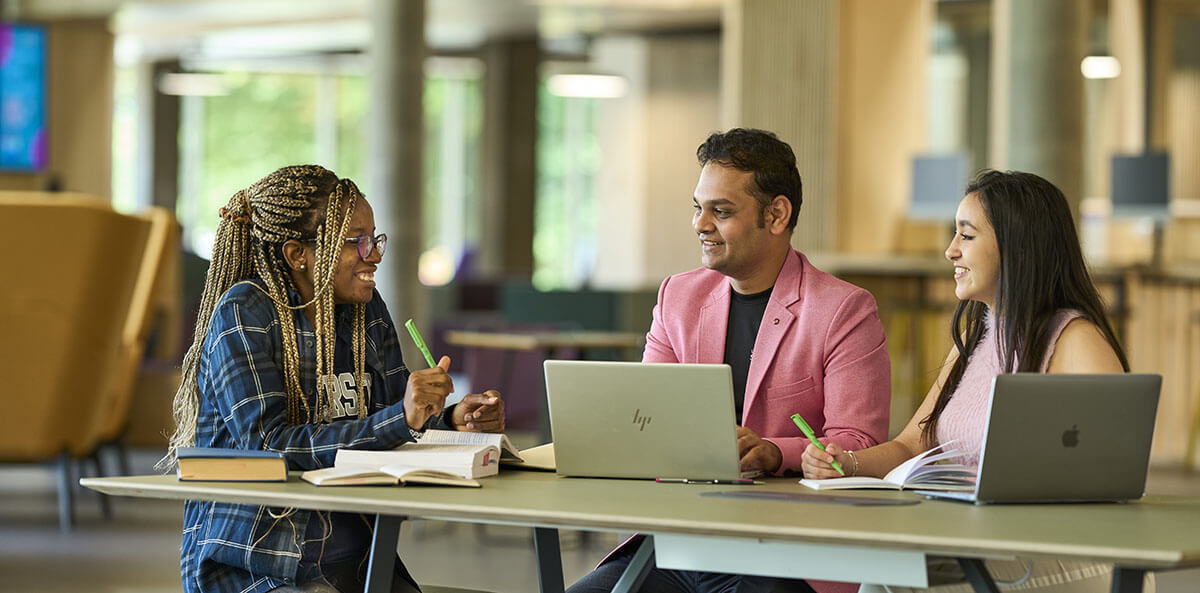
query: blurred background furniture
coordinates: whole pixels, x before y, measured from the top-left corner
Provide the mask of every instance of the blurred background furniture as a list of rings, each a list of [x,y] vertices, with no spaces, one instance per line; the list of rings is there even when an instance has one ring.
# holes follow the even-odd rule
[[[599,351],[637,354],[619,354],[617,358],[638,359],[645,335],[638,332],[627,332],[571,329],[552,330],[527,324],[499,330],[484,331],[448,330],[443,337],[446,343],[464,348],[466,372],[471,382],[471,391],[495,388],[505,397],[507,423],[512,430],[534,431],[539,443],[549,442],[551,435],[545,400],[545,386],[541,363],[547,359],[576,359],[586,357],[587,353]]]
[[[72,460],[90,460],[97,475],[105,474],[98,454],[103,444],[118,443],[126,423],[133,389],[148,339],[154,289],[175,234],[173,217],[165,209],[153,209],[141,217],[116,213],[106,200],[83,195],[0,192],[0,248],[5,253],[4,276],[10,280],[0,292],[0,370],[10,381],[0,397],[8,412],[0,415],[0,463],[47,463],[56,466],[60,529],[69,530],[73,522]]]
[[[174,216],[164,208],[151,207],[137,216],[149,222],[149,235],[142,255],[121,334],[120,351],[113,377],[106,389],[101,393],[100,412],[94,419],[92,436],[99,446],[93,455],[99,474],[105,474],[99,448],[112,448],[115,452],[119,475],[130,474],[128,457],[124,447],[125,436],[129,428],[130,413],[136,389],[147,358],[147,350],[154,330],[164,330],[168,325],[163,322],[162,308],[171,306],[173,291],[167,290],[172,278],[173,262],[177,261],[179,236]],[[165,330],[155,333],[159,338],[156,344],[160,356],[174,357],[178,349],[174,340],[165,335]],[[173,390],[158,394],[168,401],[173,394]]]

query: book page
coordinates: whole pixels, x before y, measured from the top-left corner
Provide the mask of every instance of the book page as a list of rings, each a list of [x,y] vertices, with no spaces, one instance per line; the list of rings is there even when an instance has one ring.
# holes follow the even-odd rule
[[[468,478],[449,472],[425,468],[407,466],[400,464],[390,464],[380,468],[380,470],[396,477],[401,483],[410,484],[423,484],[480,487],[480,483],[474,479]]]
[[[393,485],[397,483],[396,477],[385,472],[350,466],[352,467],[330,467],[302,472],[301,479],[319,486],[324,485]]]
[[[960,456],[964,453],[956,449],[944,449],[951,443],[947,442],[936,446],[902,463],[894,468],[884,476],[883,480],[901,486],[909,484],[917,473],[924,467],[942,460]],[[938,452],[939,448],[944,450]]]
[[[816,490],[847,489],[899,489],[899,486],[879,478],[862,476],[821,479],[800,479],[800,484]]]
[[[518,469],[545,471],[555,471],[556,467],[553,443],[548,443],[520,451],[521,458],[515,459],[507,459],[502,457],[501,463],[507,467]]]
[[[430,429],[416,442],[420,444],[456,444],[489,445],[497,447],[501,451],[502,459],[513,459],[521,461],[522,459],[516,448],[512,444],[510,439],[504,433],[483,433]]]
[[[374,468],[393,464],[444,471],[470,478],[486,477],[498,473],[500,452],[494,445],[408,443],[398,448],[384,451],[339,449],[334,462],[335,467],[352,466]]]
[[[450,486],[481,487],[480,483],[476,480],[459,476],[449,472],[399,465],[389,465],[378,468],[369,468],[352,466],[342,467],[333,467],[306,471],[301,474],[301,479],[319,486],[361,486],[411,484],[445,485]]]

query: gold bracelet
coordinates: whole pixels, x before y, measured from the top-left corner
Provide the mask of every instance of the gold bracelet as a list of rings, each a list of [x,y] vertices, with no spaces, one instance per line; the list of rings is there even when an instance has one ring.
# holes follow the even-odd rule
[[[854,451],[850,450],[846,450],[846,451],[854,462],[854,467],[851,476],[857,476],[859,469],[859,463],[856,456],[855,457]]]

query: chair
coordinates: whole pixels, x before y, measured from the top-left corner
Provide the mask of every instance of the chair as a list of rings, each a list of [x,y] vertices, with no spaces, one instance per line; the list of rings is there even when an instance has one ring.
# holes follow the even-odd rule
[[[93,434],[86,440],[97,443],[98,447],[111,446],[117,450],[121,474],[130,474],[121,438],[127,427],[130,407],[153,323],[154,295],[161,292],[165,268],[170,265],[169,255],[178,251],[178,237],[175,220],[169,211],[160,207],[153,207],[138,216],[150,224],[145,248],[141,256],[121,335],[119,354],[113,376],[107,387],[100,393],[99,414],[95,415],[92,427]],[[89,453],[95,460],[98,473],[104,475],[97,450]]]
[[[106,402],[100,396],[114,378],[121,351],[121,337],[150,228],[150,221],[117,213],[102,200],[81,196],[50,196],[0,193],[0,253],[4,254],[0,271],[5,280],[0,299],[0,373],[8,379],[0,398],[6,410],[0,417],[0,463],[57,463],[60,527],[65,531],[72,527],[70,459],[91,454],[99,443],[93,420]]]

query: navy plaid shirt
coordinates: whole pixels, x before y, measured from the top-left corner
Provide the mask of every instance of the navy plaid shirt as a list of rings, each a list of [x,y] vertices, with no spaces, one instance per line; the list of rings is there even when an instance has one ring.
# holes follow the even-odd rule
[[[274,305],[257,282],[242,282],[229,289],[217,305],[203,345],[198,373],[200,399],[195,446],[278,451],[285,455],[290,470],[305,470],[331,466],[338,448],[380,449],[393,448],[416,437],[406,424],[402,402],[409,373],[402,358],[395,327],[378,292],[366,307],[365,373],[369,376],[365,398],[370,411],[365,418],[357,418],[355,384],[353,380],[351,306],[336,306],[337,330],[334,371],[338,400],[333,407],[334,420],[327,424],[291,424],[287,421],[281,331]],[[185,506],[181,551],[181,579],[185,592],[263,592],[295,581],[300,560],[313,558],[312,547],[305,553],[306,532],[315,512],[188,500]],[[310,406],[315,407],[315,334],[302,309],[294,314],[301,367],[300,381]],[[336,533],[339,523],[347,528],[341,533],[362,534],[362,517],[328,512]],[[344,556],[347,545],[358,546],[364,552],[370,541],[339,541]],[[424,428],[448,428],[444,416],[432,418]],[[292,304],[298,304],[298,295],[291,293]]]

